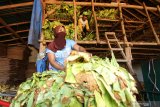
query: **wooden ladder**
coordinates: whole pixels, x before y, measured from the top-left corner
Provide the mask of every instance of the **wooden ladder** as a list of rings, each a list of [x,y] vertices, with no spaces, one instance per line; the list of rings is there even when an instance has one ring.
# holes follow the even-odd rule
[[[129,58],[127,58],[125,53],[124,53],[123,49],[119,43],[119,42],[115,34],[115,32],[105,32],[105,37],[109,47],[111,53],[114,53],[114,51],[120,51],[121,56],[122,54],[122,59],[116,59],[118,63],[119,62],[125,62],[128,68],[130,73],[132,74],[136,74],[135,73],[133,69],[131,63],[131,58],[129,61]],[[112,44],[116,45],[116,48],[111,46],[113,45]]]

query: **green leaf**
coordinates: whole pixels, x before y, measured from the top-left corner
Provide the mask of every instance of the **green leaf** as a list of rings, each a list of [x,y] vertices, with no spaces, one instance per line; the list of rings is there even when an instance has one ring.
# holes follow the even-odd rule
[[[27,103],[27,107],[32,107],[33,103],[34,95],[34,90],[33,90],[30,95]]]
[[[69,107],[83,107],[83,105],[74,97],[73,96],[70,100]]]
[[[105,103],[102,97],[99,92],[95,90],[94,93],[96,101],[97,107],[105,107]]]
[[[70,65],[68,64],[67,63],[67,68],[66,73],[67,73],[65,78],[65,82],[72,83],[76,83],[76,80],[72,72],[72,69]]]

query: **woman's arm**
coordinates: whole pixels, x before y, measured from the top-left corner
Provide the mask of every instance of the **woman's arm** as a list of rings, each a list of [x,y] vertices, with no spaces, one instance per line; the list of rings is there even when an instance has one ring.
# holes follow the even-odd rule
[[[50,53],[47,53],[48,59],[51,65],[55,68],[59,70],[65,70],[65,67],[64,67],[60,65],[55,61],[55,57],[54,54]]]
[[[76,43],[73,47],[74,50],[81,52],[86,52],[86,49],[81,46],[80,46],[77,44]]]

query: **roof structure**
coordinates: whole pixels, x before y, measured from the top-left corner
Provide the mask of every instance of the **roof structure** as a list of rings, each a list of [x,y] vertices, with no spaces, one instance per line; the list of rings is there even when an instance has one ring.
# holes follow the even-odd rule
[[[93,11],[96,11],[104,9],[113,8],[118,9],[119,13],[116,19],[113,20],[102,18],[95,16],[95,23],[93,26],[93,32],[96,33],[97,38],[93,41],[76,41],[80,44],[85,47],[88,51],[97,54],[95,55],[100,55],[105,56],[108,49],[107,43],[104,38],[105,32],[115,32],[117,37],[120,41],[120,44],[126,45],[130,45],[131,47],[133,59],[144,59],[155,58],[159,57],[160,53],[160,36],[159,38],[160,32],[160,0],[121,0],[121,3],[112,2],[112,0],[98,0],[71,0],[66,0],[66,3],[70,4],[77,3],[75,4],[83,6],[83,9],[89,9]],[[26,44],[28,39],[29,26],[30,26],[31,13],[33,4],[33,0],[1,0],[0,3],[0,43],[4,43],[10,45]],[[46,0],[44,3],[52,4],[53,2],[56,4],[60,4],[60,1],[52,0]],[[125,39],[126,36],[126,41]]]

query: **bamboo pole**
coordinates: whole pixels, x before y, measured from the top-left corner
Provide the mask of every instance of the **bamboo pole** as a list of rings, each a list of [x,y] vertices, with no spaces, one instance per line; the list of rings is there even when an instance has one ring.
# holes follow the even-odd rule
[[[100,41],[99,37],[99,33],[98,28],[97,19],[94,8],[94,1],[92,0],[91,5],[92,3],[92,11],[94,18],[96,30],[96,35],[97,43],[101,42]]]
[[[118,3],[116,4],[115,2],[114,4],[110,3],[94,3],[94,6],[101,7],[118,7]],[[124,4],[121,3],[120,6],[123,8],[129,8],[138,9],[142,9],[143,10],[144,9],[143,6],[134,5]],[[92,6],[90,2],[76,2],[76,5],[83,6]],[[61,1],[56,1],[54,2],[51,0],[44,2],[48,4],[54,4],[52,3],[56,4],[60,4],[63,2]],[[147,10],[157,11],[157,8],[153,7],[147,7]],[[67,1],[64,2],[67,4],[73,4],[73,2]]]
[[[76,42],[77,40],[77,20],[76,7],[76,2],[77,1],[73,0],[74,10],[74,28],[75,36],[74,34],[75,38],[74,38]]]
[[[160,43],[158,36],[154,28],[150,17],[147,9],[146,10],[146,6],[144,2],[143,1],[143,5],[148,18],[149,23],[153,33],[158,44],[159,43]]]

